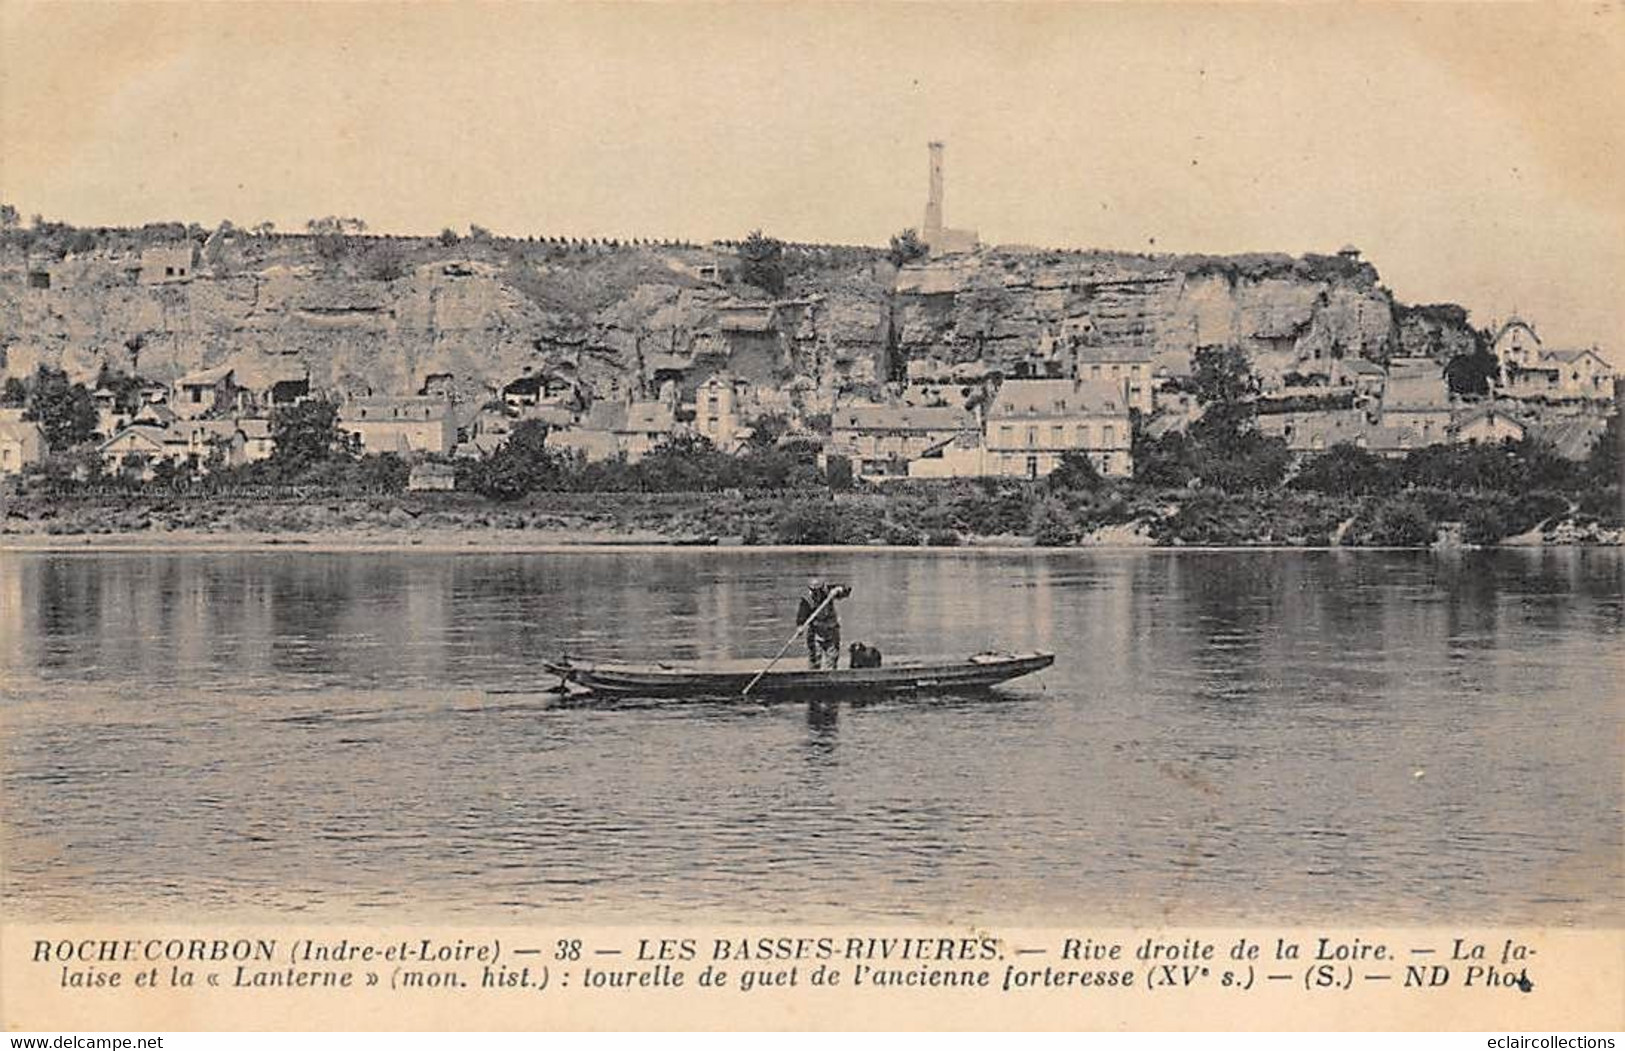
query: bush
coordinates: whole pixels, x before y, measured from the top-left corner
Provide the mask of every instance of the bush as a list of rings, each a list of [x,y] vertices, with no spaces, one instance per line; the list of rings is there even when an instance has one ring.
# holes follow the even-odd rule
[[[393,282],[405,276],[408,270],[406,258],[400,249],[392,243],[385,242],[368,249],[363,264],[363,274],[367,279],[384,282]]]
[[[1367,543],[1376,546],[1403,547],[1421,547],[1431,545],[1436,539],[1438,526],[1425,507],[1415,498],[1400,496],[1383,501],[1377,508],[1374,521],[1367,536]]]
[[[1505,519],[1495,507],[1488,505],[1484,505],[1470,512],[1465,521],[1462,539],[1467,543],[1480,546],[1493,546],[1509,535]]]
[[[1339,443],[1327,451],[1308,460],[1291,483],[1293,488],[1328,494],[1348,494],[1363,495],[1386,492],[1393,488],[1396,480],[1393,467],[1382,457],[1347,443]]]
[[[779,516],[773,527],[773,539],[776,543],[796,545],[849,544],[861,541],[861,536],[855,539],[853,523],[834,503],[819,501],[794,505]]]
[[[1591,489],[1582,493],[1579,500],[1579,513],[1596,519],[1603,527],[1618,528],[1625,523],[1625,507],[1622,507],[1622,491],[1617,483],[1609,486]]]
[[[1092,460],[1085,453],[1077,451],[1066,451],[1062,456],[1059,463],[1046,479],[1046,484],[1052,491],[1077,490],[1092,491],[1097,490],[1104,484],[1104,480]]]
[[[1067,546],[1075,543],[1078,537],[1078,528],[1076,520],[1064,503],[1053,497],[1044,497],[1034,504],[1029,518],[1028,531],[1037,545],[1046,547]]]
[[[1199,476],[1204,483],[1231,492],[1273,490],[1281,484],[1291,464],[1291,454],[1283,440],[1259,437],[1255,434],[1240,442],[1240,447],[1223,451],[1205,451],[1200,459]]]

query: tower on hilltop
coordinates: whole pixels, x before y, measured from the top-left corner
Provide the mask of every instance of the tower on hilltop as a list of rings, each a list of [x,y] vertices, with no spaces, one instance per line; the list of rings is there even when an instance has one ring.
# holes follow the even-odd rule
[[[921,239],[931,250],[932,255],[940,255],[973,251],[979,243],[977,231],[947,228],[944,224],[944,144],[940,141],[928,142],[929,162],[929,187]]]
[[[923,227],[923,234],[928,243],[933,236],[941,233],[943,226],[943,160],[944,144],[939,141],[928,142],[929,158],[929,187]]]

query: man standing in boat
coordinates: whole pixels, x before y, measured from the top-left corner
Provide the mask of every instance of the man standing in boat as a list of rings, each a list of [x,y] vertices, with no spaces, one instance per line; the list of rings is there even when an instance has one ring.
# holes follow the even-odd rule
[[[850,595],[851,589],[841,584],[832,588],[816,577],[809,580],[807,591],[801,598],[797,614],[797,625],[805,625],[810,667],[815,670],[825,668],[833,670],[838,666],[840,651],[840,625],[834,602]]]

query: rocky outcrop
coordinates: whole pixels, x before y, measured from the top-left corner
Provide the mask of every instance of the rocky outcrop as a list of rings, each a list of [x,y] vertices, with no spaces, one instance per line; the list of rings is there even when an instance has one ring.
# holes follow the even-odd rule
[[[202,269],[184,281],[143,274],[139,249],[41,262],[14,251],[0,262],[0,350],[5,375],[24,375],[43,362],[87,379],[104,363],[159,379],[229,363],[249,386],[306,374],[320,387],[412,394],[432,376],[445,377],[469,400],[482,399],[529,368],[571,370],[598,396],[657,389],[656,371],[677,367],[691,384],[722,368],[791,391],[809,411],[825,410],[840,393],[873,393],[914,361],[979,364],[1007,375],[1067,371],[1070,356],[1121,352],[1148,357],[1169,373],[1183,373],[1198,347],[1241,346],[1263,374],[1324,371],[1338,357],[1427,353],[1441,360],[1473,347],[1475,336],[1460,309],[1397,307],[1369,265],[1350,257],[1184,257],[988,249],[893,269],[872,249],[808,250],[776,299],[740,284],[728,270],[729,250],[668,246],[606,246],[365,238],[337,259],[313,238],[217,237]]]
[[[1243,265],[1224,260],[1143,257],[1101,253],[1021,255],[992,252],[906,267],[898,279],[895,306],[898,353],[907,360],[927,358],[950,363],[982,361],[1005,372],[1067,370],[1069,354],[1106,351],[1141,355],[1174,374],[1183,373],[1196,349],[1210,345],[1238,346],[1249,352],[1260,373],[1325,371],[1333,360],[1348,355],[1384,359],[1397,340],[1391,298],[1376,285],[1374,269],[1335,258],[1308,265],[1302,260],[1271,257],[1266,265]]]

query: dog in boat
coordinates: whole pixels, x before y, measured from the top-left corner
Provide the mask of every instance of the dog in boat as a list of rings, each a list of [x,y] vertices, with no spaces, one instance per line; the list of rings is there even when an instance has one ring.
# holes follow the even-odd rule
[[[878,648],[867,645],[861,642],[853,642],[849,648],[849,668],[876,668],[882,666],[882,653]]]

